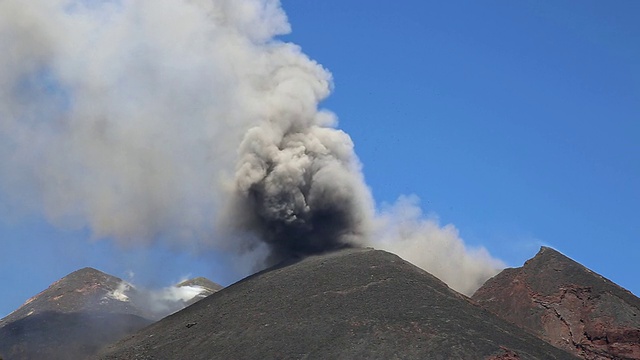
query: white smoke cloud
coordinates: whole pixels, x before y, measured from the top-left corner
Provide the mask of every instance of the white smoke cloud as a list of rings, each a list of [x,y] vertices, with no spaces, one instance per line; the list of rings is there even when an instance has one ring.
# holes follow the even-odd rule
[[[307,61],[295,46],[268,42],[272,37],[288,30],[286,18],[275,1],[68,1],[36,0],[27,2],[9,0],[0,2],[0,45],[3,55],[0,61],[0,117],[2,185],[12,204],[44,213],[54,224],[90,228],[96,238],[112,237],[122,242],[145,241],[159,236],[188,239],[205,239],[212,231],[212,216],[226,194],[220,183],[233,178],[237,148],[245,132],[260,121],[265,104],[265,78],[280,62]]]
[[[110,299],[130,303],[142,311],[145,317],[156,320],[164,317],[182,309],[192,302],[199,300],[212,293],[203,287],[195,285],[181,285],[177,284],[161,288],[147,288],[136,286],[126,281],[122,281],[116,288],[104,295],[104,300]]]
[[[190,300],[198,297],[202,294],[206,293],[205,289],[199,286],[179,286],[175,285],[155,290],[143,290],[138,289],[138,297],[137,301],[143,305],[145,309],[150,310],[155,316],[155,318],[161,318],[184,308]]]
[[[425,217],[419,205],[419,200],[416,196],[399,197],[395,204],[385,207],[376,217],[374,234],[371,238],[371,246],[397,254],[406,260],[436,276],[449,285],[453,289],[470,296],[476,290],[489,278],[505,267],[504,263],[494,258],[483,248],[469,248],[460,237],[457,229],[451,224],[440,226],[437,217]]]
[[[104,296],[107,298],[112,299],[124,302],[128,302],[130,301],[129,297],[126,293],[130,290],[131,290],[133,286],[129,283],[124,281],[122,281],[115,289],[109,292]]]
[[[331,93],[331,73],[305,55],[298,46],[275,39],[291,29],[278,0],[104,0],[4,0],[0,2],[0,141],[0,190],[4,211],[41,214],[58,226],[90,229],[95,239],[110,238],[124,244],[170,241],[189,246],[191,250],[210,246],[222,251],[249,252],[251,259],[273,261],[291,255],[323,251],[351,244],[371,243],[400,254],[444,279],[454,288],[466,292],[500,264],[481,250],[467,250],[454,228],[423,219],[415,205],[400,205],[377,215],[349,136],[336,128],[337,118],[328,111],[318,110],[318,104]]]

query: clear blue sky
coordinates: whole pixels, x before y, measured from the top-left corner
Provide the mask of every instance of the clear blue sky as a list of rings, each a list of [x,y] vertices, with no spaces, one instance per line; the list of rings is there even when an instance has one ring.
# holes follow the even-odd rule
[[[377,201],[393,201],[399,194],[416,193],[422,200],[423,210],[436,212],[444,223],[455,223],[467,243],[485,246],[493,254],[515,267],[534,255],[541,244],[549,245],[640,295],[640,87],[640,1],[558,1],[408,1],[334,2],[284,0],[294,30],[289,39],[302,45],[305,52],[334,72],[335,92],[325,105],[340,115],[341,125],[353,138],[367,178]]]
[[[421,198],[423,211],[437,214],[443,223],[453,223],[468,244],[482,246],[511,266],[518,266],[536,253],[540,245],[551,246],[624,287],[640,295],[640,74],[640,1],[562,1],[337,1],[283,0],[293,31],[282,39],[300,44],[304,52],[334,73],[335,91],[322,105],[339,115],[340,127],[352,136],[367,180],[377,202],[393,202],[401,194],[416,194]],[[0,222],[0,271],[5,291],[0,302],[1,317],[57,279],[81,267],[92,266],[123,278],[132,269],[140,281],[148,284],[157,280],[176,281],[183,275],[203,275],[226,285],[236,279],[227,260],[210,261],[166,248],[135,248],[123,256],[110,241],[88,242],[88,233],[57,230],[38,217]],[[149,268],[146,262],[163,266]]]

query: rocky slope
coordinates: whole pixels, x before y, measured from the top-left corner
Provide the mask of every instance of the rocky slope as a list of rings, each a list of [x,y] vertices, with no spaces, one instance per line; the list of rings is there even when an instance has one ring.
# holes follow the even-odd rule
[[[196,287],[202,290],[199,293],[189,300],[185,301],[184,306],[185,307],[203,299],[204,298],[214,293],[223,289],[222,286],[203,277],[198,277],[190,279],[181,282],[176,285],[178,287]]]
[[[147,294],[142,293],[123,280],[91,268],[85,268],[74,272],[57,281],[45,290],[30,299],[18,309],[0,321],[0,353],[7,359],[82,359],[96,353],[101,347],[136,331],[152,323],[158,314],[156,310],[150,308]],[[203,278],[197,278],[178,285],[175,289],[188,289],[185,293],[197,295],[189,298],[172,300],[170,305],[178,309],[216,291],[220,286]]]
[[[394,255],[381,251],[351,249],[299,260],[256,274],[180,311],[105,349],[98,359],[251,359],[278,358],[333,359],[389,359],[393,358],[456,359],[573,359],[572,355],[556,348],[474,304],[471,300],[448,288],[443,282]]]
[[[132,290],[120,279],[91,268],[85,268],[74,272],[57,281],[45,290],[32,298],[19,308],[0,321],[0,353],[8,359],[61,359],[82,358],[94,353],[103,346],[152,323],[146,316],[146,312],[133,304],[125,293]]]
[[[611,359],[640,359],[640,299],[621,287],[552,249],[544,246],[535,257],[524,264],[521,268],[507,269],[488,281],[474,294],[472,298],[491,311],[509,321],[519,325],[558,347],[590,360]]]
[[[0,326],[26,317],[35,314],[53,311],[65,313],[82,312],[94,312],[126,313],[142,317],[146,316],[145,311],[137,307],[128,300],[133,288],[121,279],[107,274],[95,269],[87,267],[76,271],[55,282],[46,289],[28,300],[19,308],[4,318],[0,320]]]

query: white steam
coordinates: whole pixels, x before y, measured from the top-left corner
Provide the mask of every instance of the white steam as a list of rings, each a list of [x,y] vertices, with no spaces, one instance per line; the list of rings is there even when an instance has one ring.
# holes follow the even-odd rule
[[[375,236],[371,236],[372,246],[384,250],[395,253],[406,260],[436,276],[446,283],[452,288],[470,296],[485,281],[496,274],[498,269],[504,268],[505,264],[494,258],[483,248],[468,248],[460,237],[457,229],[451,224],[440,226],[436,217],[424,217],[416,196],[411,197],[400,197],[396,203],[382,210],[376,218],[376,229]]]
[[[138,302],[144,305],[144,308],[152,312],[156,318],[160,318],[182,309],[191,301],[195,299],[199,299],[203,297],[207,290],[199,286],[179,286],[175,285],[155,290],[138,290],[139,295]]]
[[[124,281],[123,281],[113,290],[109,292],[105,295],[105,298],[110,299],[111,299],[123,302],[129,302],[130,300],[128,294],[127,296],[127,291],[131,290],[132,289],[132,285],[131,284]]]
[[[349,136],[336,128],[335,115],[318,109],[319,102],[329,95],[332,85],[330,73],[303,54],[298,46],[275,39],[290,30],[287,20],[278,0],[29,0],[2,0],[0,8],[0,130],[0,211],[43,214],[53,225],[90,229],[95,238],[112,238],[122,244],[173,241],[191,248],[213,247],[221,251],[255,251],[251,256],[273,262],[287,256],[325,251],[353,244],[371,244],[397,253],[445,280],[455,289],[469,293],[502,265],[481,250],[468,250],[452,226],[439,227],[435,221],[423,218],[415,204],[404,202],[377,215]],[[268,249],[269,253],[256,257],[255,249]]]
[[[180,285],[178,284],[156,289],[152,289],[135,286],[128,282],[122,281],[116,288],[104,295],[103,301],[112,300],[129,303],[139,309],[145,317],[157,320],[182,309],[188,305],[205,297],[215,292],[198,285]]]

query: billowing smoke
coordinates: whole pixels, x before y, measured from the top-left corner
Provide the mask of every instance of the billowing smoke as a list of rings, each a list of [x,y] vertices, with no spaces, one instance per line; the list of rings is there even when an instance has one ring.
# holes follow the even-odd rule
[[[415,265],[424,269],[439,278],[457,291],[470,295],[489,278],[496,274],[497,270],[506,267],[502,262],[491,257],[485,248],[468,248],[460,237],[457,229],[452,225],[440,226],[436,217],[424,217],[416,196],[400,197],[395,204],[383,208],[376,218],[375,235],[371,237],[372,246],[395,253]]]
[[[241,227],[256,231],[258,236],[270,246],[272,262],[293,256],[319,253],[344,247],[364,240],[369,225],[370,209],[369,195],[364,186],[350,138],[341,131],[316,125],[313,120],[306,124],[303,117],[281,124],[277,121],[249,130],[240,147],[240,159],[236,174],[238,208]],[[286,117],[300,115],[296,113],[290,115],[280,114]]]
[[[264,266],[290,256],[319,253],[347,246],[371,244],[402,253],[404,248],[434,242],[445,245],[425,245],[410,255],[428,271],[436,259],[449,258],[456,276],[478,283],[495,271],[496,261],[467,251],[454,230],[414,216],[406,225],[397,225],[395,216],[383,211],[377,216],[349,136],[336,128],[337,118],[317,105],[331,93],[332,81],[330,73],[303,54],[298,46],[277,39],[291,29],[278,0],[164,0],[144,1],[122,0],[0,0],[0,142],[0,198],[4,214],[39,213],[58,226],[90,229],[96,239],[111,238],[124,245],[133,243],[174,242],[193,250],[205,248],[249,254]],[[438,274],[446,279],[449,267]],[[453,285],[461,290],[468,285]]]

